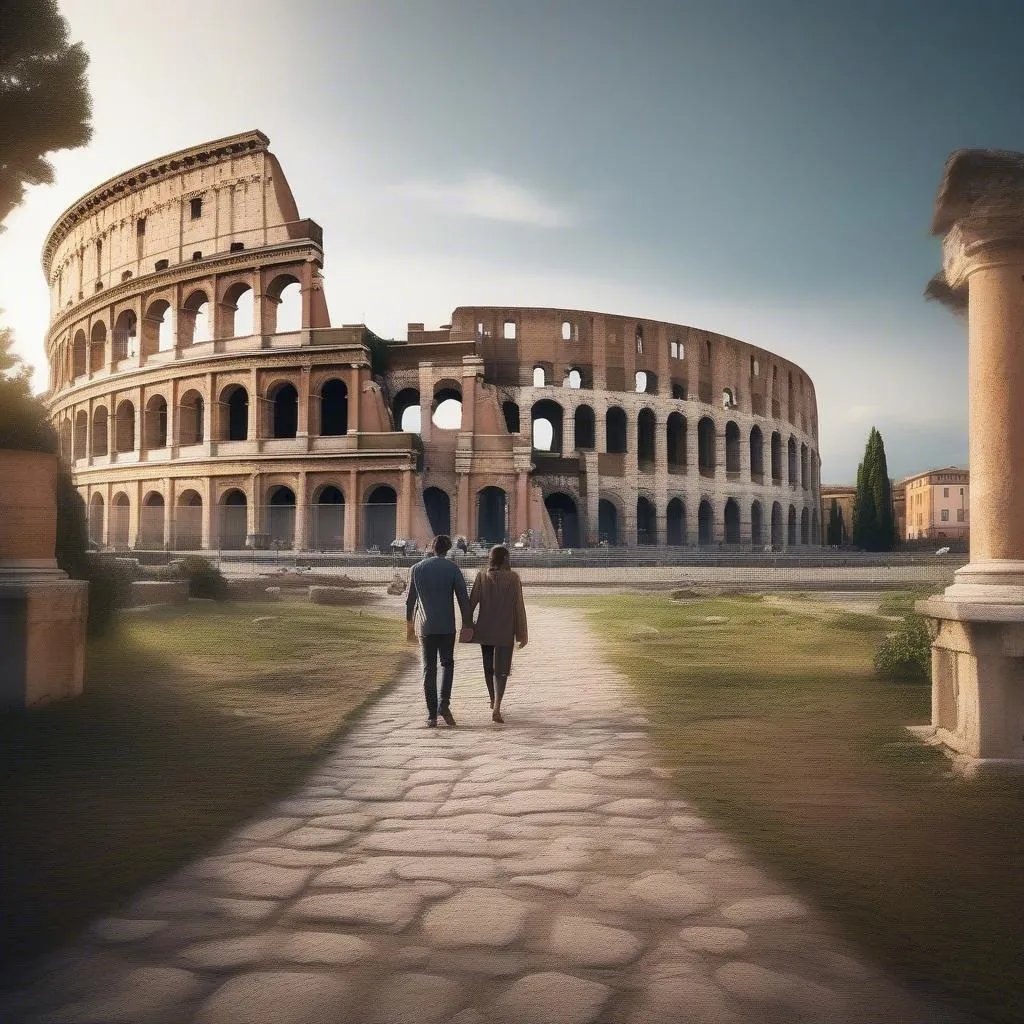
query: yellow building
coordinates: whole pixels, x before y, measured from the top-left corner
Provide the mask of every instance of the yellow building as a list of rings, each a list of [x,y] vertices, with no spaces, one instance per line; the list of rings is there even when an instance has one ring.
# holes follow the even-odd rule
[[[927,471],[908,478],[904,482],[906,497],[906,539],[962,540],[968,543],[970,530],[969,470],[953,466]]]

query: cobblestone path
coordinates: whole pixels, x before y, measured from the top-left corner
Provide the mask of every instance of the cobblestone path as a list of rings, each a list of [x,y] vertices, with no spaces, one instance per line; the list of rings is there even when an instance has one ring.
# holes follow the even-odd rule
[[[532,608],[530,647],[517,654],[502,726],[492,725],[475,647],[459,647],[453,710],[460,726],[427,731],[417,673],[411,673],[375,705],[297,792],[201,859],[94,926],[78,943],[47,960],[35,988],[0,1006],[0,1019],[68,1024],[195,1022],[199,1024],[472,1024],[494,1022],[547,1024],[701,1022],[937,1022],[955,1018],[920,1004],[842,946],[815,915],[710,826],[663,780],[642,718],[631,705],[625,681],[599,659],[597,641],[577,614]]]

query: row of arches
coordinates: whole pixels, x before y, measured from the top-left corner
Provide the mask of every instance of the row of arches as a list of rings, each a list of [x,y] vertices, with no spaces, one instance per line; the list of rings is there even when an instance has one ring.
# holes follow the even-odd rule
[[[61,422],[59,433],[61,453],[66,460],[105,456],[111,451],[121,453],[135,451],[137,438],[145,449],[160,449],[168,444],[168,403],[163,395],[152,395],[142,410],[141,437],[136,433],[136,405],[131,399],[123,399],[115,406],[113,418],[105,405],[93,407],[91,423],[88,410],[81,409]],[[241,384],[231,384],[222,389],[215,404],[212,430],[214,441],[246,441],[251,435],[250,392]],[[274,438],[295,438],[299,423],[299,395],[291,382],[279,382],[270,386],[258,400],[264,404],[264,435]],[[324,382],[314,397],[319,407],[319,435],[338,436],[348,433],[348,385],[337,377]],[[204,443],[208,434],[206,402],[197,389],[189,389],[179,397],[175,413],[176,443],[183,446]]]
[[[255,294],[251,284],[239,281],[229,286],[215,309],[207,289],[193,289],[176,310],[166,298],[155,299],[145,307],[140,325],[138,313],[130,309],[122,310],[110,326],[104,319],[95,319],[87,335],[85,328],[77,328],[70,343],[59,346],[56,362],[58,385],[139,355],[145,358],[159,352],[225,338],[250,336],[256,329]],[[271,280],[265,292],[261,331],[267,335],[301,330],[303,317],[301,283],[293,274],[281,274]]]

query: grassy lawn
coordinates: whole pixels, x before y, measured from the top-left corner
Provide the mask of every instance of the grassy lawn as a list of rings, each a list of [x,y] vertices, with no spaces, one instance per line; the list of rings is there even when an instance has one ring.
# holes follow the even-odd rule
[[[886,683],[872,678],[872,655],[878,639],[894,625],[869,615],[827,613],[812,599],[816,614],[770,607],[755,597],[680,602],[632,595],[587,599],[582,603],[597,630],[607,637],[610,656],[635,685],[640,701],[649,709],[666,761],[682,791],[834,919],[839,929],[907,981],[996,1022],[1020,1021],[1024,990],[1024,778],[965,780],[951,777],[945,756],[912,740],[902,727],[930,719],[930,691],[927,685]],[[884,614],[908,610],[914,594],[888,600]],[[705,616],[724,616],[725,623],[705,623]],[[651,626],[658,634],[636,635]]]
[[[162,876],[294,786],[362,703],[392,680],[408,655],[400,622],[356,609],[285,602],[274,605],[193,605],[122,616],[115,633],[89,645],[86,695],[33,713],[0,717],[0,961],[13,965],[65,940],[95,916],[109,911],[144,884]]]

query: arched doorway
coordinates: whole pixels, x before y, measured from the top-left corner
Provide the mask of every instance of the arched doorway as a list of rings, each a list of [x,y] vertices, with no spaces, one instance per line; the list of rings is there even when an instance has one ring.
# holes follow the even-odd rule
[[[760,501],[754,500],[751,506],[751,543],[755,546],[760,546],[764,544],[763,529],[763,511]]]
[[[698,468],[701,475],[714,477],[716,468],[716,437],[714,421],[709,417],[702,417],[698,423]]]
[[[638,545],[657,545],[657,525],[655,509],[653,504],[647,497],[640,495],[637,500],[636,511],[636,541]]]
[[[713,510],[710,501],[704,499],[699,503],[698,516],[698,544],[701,546],[709,546],[713,544],[714,536]]]
[[[649,409],[643,409],[639,412],[637,427],[637,460],[639,469],[643,472],[653,471],[655,462],[656,440],[656,420],[653,411]]]
[[[604,542],[610,546],[615,546],[619,545],[618,510],[614,503],[607,499],[600,499],[598,507],[598,530],[599,540]]]
[[[164,548],[165,501],[162,495],[157,492],[150,492],[144,499],[141,511],[139,535],[137,546],[141,548],[159,550]]]
[[[772,506],[771,521],[771,543],[774,548],[782,548],[784,541],[784,533],[782,509],[778,502],[774,502]]]
[[[666,432],[668,471],[672,473],[680,473],[685,470],[686,460],[686,419],[678,412],[672,412],[668,418]]]
[[[393,487],[386,485],[379,485],[372,490],[368,496],[364,510],[363,544],[368,549],[376,547],[382,552],[389,551],[392,543],[396,538],[397,522],[397,493]]]
[[[424,505],[431,531],[434,536],[451,535],[451,521],[450,498],[447,492],[437,487],[427,487],[423,493]]]
[[[420,392],[413,388],[406,388],[398,392],[393,400],[392,409],[395,430],[414,433],[420,433],[422,424],[421,415]]]
[[[593,450],[595,446],[595,414],[593,409],[586,405],[581,405],[576,410],[574,416],[574,433],[575,449]]]
[[[795,507],[791,504],[789,507],[787,525],[787,546],[795,546],[797,543],[797,517]]]
[[[104,524],[104,503],[102,495],[97,492],[92,495],[88,508],[88,535],[91,542],[99,547],[103,544]]]
[[[342,380],[332,379],[324,383],[320,396],[320,434],[324,436],[338,436],[347,434],[348,416],[348,390],[346,385]]]
[[[130,533],[130,500],[124,492],[119,492],[113,498],[110,516],[109,531],[109,542],[111,546],[123,548],[128,546]]]
[[[344,530],[345,502],[343,494],[339,488],[329,484],[319,491],[314,506],[312,548],[316,550],[341,550],[344,546]]]
[[[198,550],[202,545],[202,499],[198,492],[192,489],[184,490],[178,497],[173,526],[173,545],[176,550]]]
[[[505,400],[502,405],[503,416],[507,432],[510,434],[518,434],[520,431],[520,410],[518,404],[509,400]]]
[[[227,417],[226,430],[223,437],[229,441],[246,440],[248,435],[248,422],[249,404],[247,391],[239,384],[226,389],[222,394],[221,401],[226,407]]]
[[[228,549],[241,549],[245,547],[248,532],[247,501],[246,495],[240,490],[234,489],[225,494],[220,508],[221,516],[219,535],[219,546]]]
[[[764,453],[763,436],[759,427],[755,425],[751,429],[749,437],[750,472],[752,481],[759,482],[763,479],[764,465]]]
[[[627,425],[625,411],[616,405],[606,411],[606,453],[611,454],[622,454],[626,452],[627,444]]]
[[[741,468],[741,437],[739,427],[735,422],[730,420],[726,425],[725,437],[726,457],[726,473],[739,473]]]
[[[562,492],[557,492],[547,496],[544,502],[554,531],[560,547],[567,548],[575,548],[581,545],[577,504],[571,496]]]
[[[561,454],[563,438],[563,409],[559,404],[549,399],[544,399],[534,404],[531,411],[531,416],[533,427],[533,449],[540,451],[548,451],[554,454]]]
[[[741,542],[740,523],[740,511],[739,506],[735,499],[729,498],[726,502],[724,512],[725,543],[737,545]]]
[[[298,394],[296,388],[290,383],[283,383],[274,387],[268,397],[272,404],[272,410],[271,437],[276,438],[293,438],[297,436],[298,418]]]
[[[293,490],[285,486],[279,486],[273,489],[269,498],[267,533],[270,537],[271,543],[278,547],[293,548],[295,541],[296,500]]]
[[[492,544],[504,543],[507,539],[507,529],[508,509],[506,491],[492,485],[479,491],[477,501],[477,539],[485,543]]]
[[[666,524],[667,538],[667,544],[671,546],[681,546],[686,544],[685,506],[680,498],[676,497],[669,501],[667,508]]]

